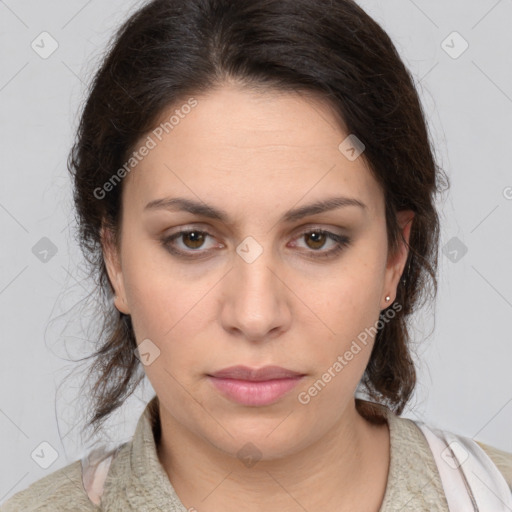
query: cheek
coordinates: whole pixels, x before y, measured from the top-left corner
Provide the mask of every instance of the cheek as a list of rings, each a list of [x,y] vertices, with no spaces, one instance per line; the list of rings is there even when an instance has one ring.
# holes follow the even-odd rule
[[[317,346],[318,350],[316,356],[318,363],[317,368],[322,374],[330,369],[331,374],[336,375],[330,388],[356,385],[368,362],[377,330],[381,304],[381,297],[384,277],[385,261],[379,248],[375,243],[362,244],[344,260],[337,271],[332,273],[331,279],[323,282],[313,295],[316,302],[313,308],[318,314],[330,331],[329,338]],[[325,380],[329,380],[329,375],[325,375]]]
[[[366,282],[359,278],[344,280],[344,292],[340,299],[339,289],[330,289],[328,293],[329,299],[324,299],[325,307],[319,309],[321,317],[333,332],[315,345],[314,350],[306,349],[311,355],[311,360],[314,361],[315,374],[301,390],[302,394],[298,397],[300,403],[319,410],[325,411],[330,408],[328,413],[333,421],[339,412],[355,392],[368,363],[377,331],[380,309],[375,296],[379,292],[378,287],[370,281]]]
[[[122,263],[125,292],[137,336],[161,338],[177,321],[186,312],[187,298],[192,288],[184,281],[175,277],[176,273],[166,258],[165,251],[154,241],[134,230],[125,234]]]
[[[205,309],[208,304],[209,293],[216,282],[208,278],[193,282],[179,275],[179,271],[163,264],[165,257],[151,258],[150,253],[159,250],[154,248],[150,251],[140,247],[127,247],[127,255],[123,264],[123,271],[126,294],[137,342],[149,339],[157,346],[160,352],[158,365],[145,367],[149,374],[156,371],[162,373],[166,368],[172,373],[186,374],[186,369],[198,367],[198,360],[204,352],[204,347],[199,346],[200,334],[205,331],[206,325],[214,315],[207,315]]]
[[[160,277],[156,279],[147,272],[143,273],[132,274],[126,283],[126,292],[130,307],[132,321],[138,341],[144,338],[153,339],[163,350],[168,344],[186,340],[188,344],[194,337],[195,332],[200,331],[205,320],[201,298],[208,292],[204,286],[192,286],[185,281]]]
[[[353,252],[347,253],[347,257],[343,259],[339,267],[332,272],[330,278],[324,281],[316,294],[318,302],[316,306],[318,311],[327,316],[336,328],[332,329],[336,331],[340,330],[344,331],[351,326],[356,327],[362,327],[367,326],[368,322],[373,322],[380,312],[381,296],[385,273],[385,259],[375,243],[360,244]]]

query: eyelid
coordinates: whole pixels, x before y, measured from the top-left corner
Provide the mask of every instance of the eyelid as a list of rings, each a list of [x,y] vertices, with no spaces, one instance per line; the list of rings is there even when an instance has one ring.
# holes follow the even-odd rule
[[[336,233],[332,228],[328,228],[317,225],[302,225],[297,233],[291,237],[293,242],[302,236],[314,233],[320,233],[325,235],[329,241],[334,242],[335,247],[325,251],[321,248],[317,250],[305,248],[301,249],[305,256],[313,259],[317,259],[334,257],[352,243],[352,238],[340,233]],[[211,238],[215,239],[215,236],[205,229],[195,225],[187,225],[179,227],[177,231],[164,236],[161,240],[161,244],[168,252],[177,257],[192,261],[198,259],[207,258],[216,248],[204,249],[201,248],[184,250],[172,246],[173,241],[180,238],[181,235],[196,231]],[[221,248],[226,247],[221,242]]]
[[[343,233],[339,232],[344,229],[340,226],[326,225],[311,223],[307,223],[298,227],[294,232],[298,233],[294,237],[307,233],[314,231],[326,231],[331,232],[342,237]]]
[[[328,226],[308,223],[300,226],[295,230],[291,236],[294,241],[298,237],[308,233],[316,231],[327,232],[331,232],[336,235],[342,237],[349,237],[342,232],[332,231],[343,229],[339,226]],[[197,231],[206,234],[211,237],[216,238],[212,231],[217,231],[216,229],[212,229],[211,226],[205,226],[200,223],[194,223],[181,226],[171,233],[165,234],[163,238],[167,239],[175,235],[192,231]]]

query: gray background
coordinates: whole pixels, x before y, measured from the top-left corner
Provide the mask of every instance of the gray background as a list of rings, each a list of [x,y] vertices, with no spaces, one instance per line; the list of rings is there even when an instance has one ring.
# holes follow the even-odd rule
[[[0,331],[2,356],[0,360],[0,502],[34,481],[83,456],[85,450],[79,435],[81,403],[76,397],[81,375],[72,360],[88,353],[86,326],[94,324],[94,315],[85,315],[76,307],[92,287],[85,278],[79,250],[73,238],[74,225],[66,160],[76,126],[78,106],[85,96],[87,84],[115,27],[136,7],[137,2],[117,0],[8,0],[0,2],[0,89],[2,158],[1,162],[0,221],[2,248],[0,255]],[[510,320],[512,316],[512,175],[510,160],[512,109],[512,0],[359,0],[360,4],[387,30],[416,80],[441,164],[451,178],[452,188],[440,203],[443,224],[438,299],[434,309],[420,311],[413,333],[419,368],[419,385],[406,415],[512,452],[512,396]],[[147,383],[110,422],[110,443],[129,440],[152,389]],[[46,30],[59,45],[54,53],[43,59],[39,53],[51,50],[52,39],[39,35]],[[459,56],[466,40],[470,47]]]

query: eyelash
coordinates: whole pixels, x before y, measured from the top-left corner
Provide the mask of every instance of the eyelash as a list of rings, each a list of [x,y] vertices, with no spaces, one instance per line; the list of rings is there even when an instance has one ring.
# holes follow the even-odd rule
[[[341,252],[345,248],[351,244],[351,239],[343,235],[339,235],[335,233],[319,228],[317,229],[313,228],[299,234],[294,240],[297,240],[306,235],[317,234],[325,235],[329,239],[336,242],[336,247],[328,251],[314,250],[312,249],[308,251],[312,253],[312,258],[328,258],[333,257]],[[192,259],[198,259],[204,257],[204,252],[208,253],[210,251],[204,251],[202,256],[191,256],[191,253],[199,253],[200,249],[184,251],[177,249],[171,245],[175,240],[184,235],[192,233],[213,237],[209,232],[196,229],[189,229],[187,230],[182,230],[171,235],[161,239],[162,246],[170,253],[176,256]]]

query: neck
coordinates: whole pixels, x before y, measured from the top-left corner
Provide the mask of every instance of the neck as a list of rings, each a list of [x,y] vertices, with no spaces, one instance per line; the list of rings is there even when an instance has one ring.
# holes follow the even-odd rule
[[[389,431],[386,423],[379,425],[372,424],[359,415],[352,400],[343,413],[338,422],[317,441],[288,455],[273,459],[263,457],[259,460],[243,464],[240,459],[218,449],[182,426],[159,405],[162,433],[158,449],[159,459],[182,503],[188,508],[203,512],[238,511],[242,502],[244,511],[281,511],[316,510],[329,507],[340,511],[369,510],[378,511],[385,493],[389,461]]]

